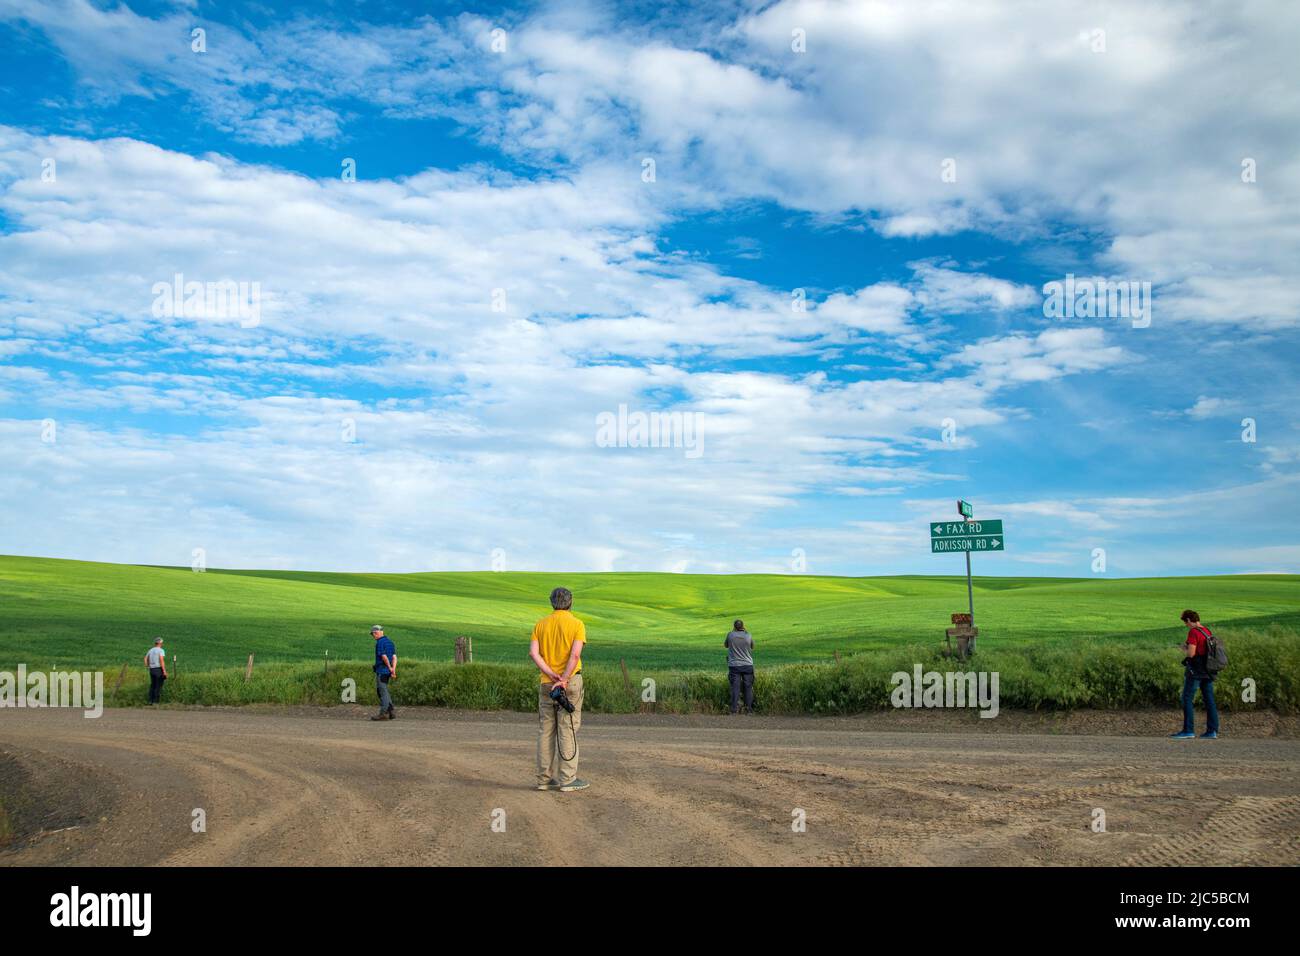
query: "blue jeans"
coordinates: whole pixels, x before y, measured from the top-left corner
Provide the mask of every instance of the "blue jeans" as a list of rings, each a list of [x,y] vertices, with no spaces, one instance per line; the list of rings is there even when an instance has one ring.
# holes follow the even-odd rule
[[[385,674],[382,675],[376,674],[376,690],[380,705],[380,715],[383,716],[393,709],[391,697],[389,692],[388,683],[391,675]]]
[[[1218,733],[1219,721],[1213,686],[1213,679],[1196,675],[1190,669],[1186,672],[1182,698],[1184,717],[1183,732],[1194,732],[1194,703],[1197,687],[1199,685],[1207,714],[1207,732]]]

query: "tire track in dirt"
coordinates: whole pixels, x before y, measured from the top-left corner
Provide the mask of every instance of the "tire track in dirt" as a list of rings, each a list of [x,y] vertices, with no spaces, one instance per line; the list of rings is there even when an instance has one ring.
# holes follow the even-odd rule
[[[1120,866],[1172,866],[1201,864],[1210,845],[1216,853],[1232,855],[1234,864],[1268,865],[1294,865],[1300,853],[1300,800],[1285,797],[1279,798],[1249,796],[1232,799],[1214,799],[1216,806],[1212,808],[1203,807],[1198,814],[1186,820],[1186,832],[1170,837],[1159,838],[1150,846],[1124,859]]]
[[[104,820],[70,834],[44,835],[0,852],[0,864],[122,863],[381,866],[388,864],[778,865],[1300,863],[1300,742],[1291,739],[1219,741],[1212,760],[1153,738],[857,732],[807,722],[783,725],[590,720],[583,729],[583,774],[594,786],[578,794],[533,790],[534,720],[510,715],[446,718],[437,712],[388,723],[319,715],[161,709],[111,712],[95,723],[55,710],[0,715],[0,744],[22,755],[31,785],[39,787],[41,756],[67,781],[73,764],[99,796],[85,805],[112,808]],[[1188,818],[1213,793],[1207,836],[1188,831]],[[1110,832],[1094,835],[1087,824],[1092,806],[1106,808]],[[208,811],[208,833],[193,834],[189,827],[193,807]],[[791,811],[807,812],[807,831],[793,833]],[[492,830],[493,811],[504,811],[505,832]]]
[[[261,766],[234,748],[210,743],[199,745],[171,740],[164,742],[148,739],[121,741],[89,736],[69,736],[67,742],[89,749],[108,749],[155,758],[162,765],[174,765],[196,788],[192,807],[183,808],[187,827],[196,808],[206,813],[206,832],[188,831],[192,838],[159,861],[164,865],[252,865],[275,863],[274,847],[292,833],[306,833],[329,849],[330,857],[322,863],[342,865],[358,862],[354,835],[346,824],[363,819],[366,807],[361,798],[321,773],[307,772],[282,762],[270,767]]]
[[[890,857],[906,863],[906,841],[892,840],[875,828],[875,822],[853,805],[866,803],[875,781],[868,775],[853,775],[850,771],[808,760],[778,769],[771,766],[772,759],[747,753],[743,748],[734,753],[713,755],[694,750],[670,749],[663,757],[686,776],[706,772],[720,782],[736,813],[727,814],[729,819],[748,819],[763,823],[763,848],[754,862],[785,865],[860,865]],[[756,841],[752,828],[733,833],[733,839],[743,844]],[[796,833],[793,828],[795,811],[803,811],[804,831]],[[873,830],[871,838],[865,842],[846,836],[865,829]],[[687,806],[692,812],[699,802],[695,796]],[[738,795],[747,795],[749,799],[742,803]]]
[[[869,865],[885,857],[912,858],[912,862],[951,862],[954,848],[976,851],[987,846],[991,834],[1001,844],[1021,839],[1029,856],[1047,863],[1071,834],[1091,833],[1091,809],[1103,804],[1115,810],[1120,800],[1153,802],[1157,807],[1181,792],[1197,792],[1204,783],[1204,770],[1190,767],[1153,775],[1150,765],[1125,764],[1075,768],[1065,775],[1044,773],[1041,767],[1002,764],[995,767],[955,763],[938,773],[911,769],[835,766],[804,759],[784,769],[785,775],[824,780],[833,787],[824,822],[847,835],[871,826],[873,837],[866,841],[851,837],[815,861],[829,865]],[[925,822],[930,836],[893,834],[889,814],[845,814],[852,802],[833,792],[835,784],[865,793],[893,792],[909,807],[908,824],[915,824],[924,804],[933,807]],[[1269,815],[1222,812],[1217,816],[1219,826],[1249,840],[1255,831],[1291,835],[1276,852],[1265,853],[1259,861],[1272,863],[1300,859],[1294,827],[1286,828],[1300,801],[1290,797],[1292,811]],[[679,762],[716,768],[725,765],[749,787],[764,789],[765,763],[697,755],[677,755]],[[1286,780],[1287,770],[1268,764],[1235,764],[1225,769],[1233,782]],[[1204,842],[1179,840],[1165,854],[1152,847],[1140,859],[1145,865],[1159,865],[1168,857],[1178,862],[1196,862],[1183,851]],[[904,756],[900,751],[872,754],[876,760],[895,761]],[[938,853],[926,849],[924,843],[943,844]],[[1145,834],[1132,833],[1124,837],[1141,840]]]

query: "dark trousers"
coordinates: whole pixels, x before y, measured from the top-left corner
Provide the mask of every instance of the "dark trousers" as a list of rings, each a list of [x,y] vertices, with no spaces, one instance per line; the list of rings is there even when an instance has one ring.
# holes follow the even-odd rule
[[[160,702],[163,684],[166,678],[161,667],[150,668],[150,675],[151,681],[149,693],[149,703],[153,704]]]
[[[1182,700],[1184,715],[1183,732],[1194,732],[1194,702],[1198,684],[1200,688],[1207,715],[1207,732],[1217,732],[1219,728],[1219,720],[1213,685],[1213,679],[1196,674],[1190,670],[1186,670]]]
[[[730,698],[730,707],[733,714],[738,712],[741,693],[743,688],[744,701],[746,710],[752,713],[753,705],[754,669],[752,665],[729,666]]]

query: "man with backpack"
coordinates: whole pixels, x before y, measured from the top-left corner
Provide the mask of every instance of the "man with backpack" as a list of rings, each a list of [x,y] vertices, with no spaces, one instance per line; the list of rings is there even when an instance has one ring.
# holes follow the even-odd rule
[[[1217,739],[1219,722],[1213,684],[1218,673],[1226,663],[1226,652],[1211,631],[1201,623],[1198,613],[1192,610],[1184,610],[1180,620],[1189,628],[1184,650],[1185,681],[1182,696],[1184,723],[1182,731],[1171,735],[1174,739],[1189,739],[1196,736],[1194,729],[1194,703],[1197,688],[1199,685],[1207,714],[1207,730],[1201,737],[1205,739]]]

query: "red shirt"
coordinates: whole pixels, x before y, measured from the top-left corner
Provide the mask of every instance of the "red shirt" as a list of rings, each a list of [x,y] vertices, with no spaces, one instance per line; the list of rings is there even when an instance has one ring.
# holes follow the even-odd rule
[[[1195,656],[1204,657],[1207,653],[1207,636],[1202,624],[1189,629],[1186,644],[1194,647],[1193,652]]]

